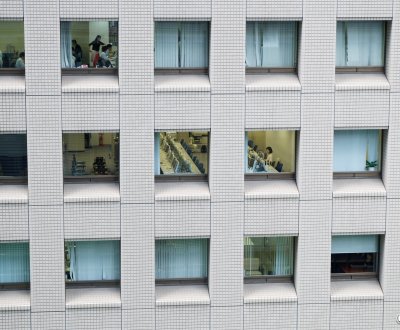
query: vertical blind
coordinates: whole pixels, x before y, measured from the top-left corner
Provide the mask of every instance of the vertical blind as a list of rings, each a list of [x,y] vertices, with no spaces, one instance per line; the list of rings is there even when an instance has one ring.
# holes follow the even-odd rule
[[[171,239],[169,240],[156,240],[155,249],[156,257],[156,279],[176,279],[205,278],[208,276],[208,239]]]
[[[0,283],[24,283],[30,281],[29,250],[29,243],[0,243]]]
[[[293,247],[294,242],[293,237],[246,237],[244,241],[244,251],[245,265],[251,262],[259,263],[259,270],[254,269],[250,264],[249,267],[252,271],[248,272],[250,276],[259,275],[274,275],[278,276],[293,275]],[[260,272],[264,269],[264,273]]]
[[[373,66],[384,66],[385,23],[381,21],[341,21],[337,23],[336,61],[336,66],[348,66],[352,67]]]
[[[296,67],[297,63],[297,22],[247,22],[246,35],[246,65],[249,67],[268,67],[273,68],[275,67],[290,68]]]
[[[377,160],[379,168],[380,154],[380,130],[339,130],[334,132],[334,157],[333,166],[334,172],[343,172],[366,171],[366,161],[372,162]]]
[[[208,22],[156,22],[155,27],[155,68],[204,68],[208,67],[209,43]]]
[[[70,271],[71,280],[76,281],[112,280],[120,280],[120,241],[77,241],[75,242],[67,242],[66,244],[70,261],[69,269]]]
[[[342,236],[332,236],[332,254],[362,253],[377,253],[378,251],[379,239],[379,235],[346,235]]]

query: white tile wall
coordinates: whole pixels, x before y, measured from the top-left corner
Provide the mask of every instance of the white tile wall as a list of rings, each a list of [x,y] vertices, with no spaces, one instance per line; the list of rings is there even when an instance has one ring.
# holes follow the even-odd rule
[[[26,131],[28,140],[29,200],[23,203],[0,203],[0,240],[29,240],[31,268],[31,311],[0,310],[0,329],[60,330],[65,329],[268,329],[396,329],[400,305],[399,273],[400,153],[400,2],[391,0],[232,0],[154,0],[67,1],[63,0],[0,0],[0,19],[23,19],[25,26],[26,78],[10,84],[0,79],[0,132]],[[106,130],[120,132],[120,197],[113,201],[64,202],[61,131]],[[121,238],[121,308],[65,309],[63,241],[70,238]],[[79,86],[61,86],[59,23],[61,19],[103,19],[119,21],[119,73],[111,87],[76,91]],[[153,164],[154,130],[210,129],[209,198],[156,199]],[[154,237],[180,237],[201,236],[210,237],[209,305],[156,306],[154,272]],[[176,91],[176,83],[160,88],[154,77],[154,20],[210,20],[210,62],[208,87],[197,89],[195,82]],[[279,235],[283,234],[298,236],[295,281],[298,302],[243,303],[243,235]],[[297,197],[282,196],[247,198],[244,181],[244,133],[246,129],[290,129],[299,129],[296,162]],[[330,301],[330,241],[332,233],[361,233],[384,234],[380,279],[384,300]],[[334,128],[385,128],[383,154],[382,179],[387,195],[349,196],[333,197],[332,170],[333,133]],[[365,87],[338,87],[335,71],[336,19],[380,19],[389,20],[386,57],[385,88],[374,82]],[[251,85],[245,75],[245,20],[301,20],[298,75],[284,85],[278,78]]]

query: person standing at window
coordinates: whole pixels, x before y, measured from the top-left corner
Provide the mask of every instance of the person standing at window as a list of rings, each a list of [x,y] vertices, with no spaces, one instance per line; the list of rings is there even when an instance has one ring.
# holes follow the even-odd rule
[[[82,62],[82,49],[80,45],[79,44],[78,45],[76,40],[72,40],[72,53],[75,58],[75,67],[77,67],[81,66]]]
[[[19,55],[19,57],[16,62],[15,67],[20,69],[24,69],[25,67],[24,58],[25,60],[25,53],[23,52],[22,51]]]
[[[97,62],[99,59],[99,54],[100,46],[106,45],[101,41],[101,35],[97,35],[95,39],[89,44],[89,47],[91,47],[91,62],[93,63],[93,67],[96,67]]]

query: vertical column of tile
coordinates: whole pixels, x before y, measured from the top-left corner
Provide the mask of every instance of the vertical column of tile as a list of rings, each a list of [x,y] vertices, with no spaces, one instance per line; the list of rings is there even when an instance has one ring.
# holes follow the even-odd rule
[[[154,152],[154,79],[153,56],[153,1],[137,0],[139,1],[119,0],[119,27],[120,31],[119,48],[119,64],[121,69],[119,73],[120,97],[120,160],[121,222],[121,275],[122,329],[155,329],[154,230],[154,168],[153,164]]]
[[[63,230],[62,215],[62,205],[56,205],[52,206],[30,206],[29,213],[30,256],[30,263],[31,273],[30,277],[31,293],[32,329],[38,330],[47,329],[64,329],[64,323],[62,323],[58,314],[65,311],[65,291]]]
[[[62,161],[61,106],[60,97],[54,96],[27,96],[26,100],[27,112],[27,135],[28,157],[29,198],[29,205],[62,205],[63,201],[63,180]],[[62,217],[58,220],[62,223]]]
[[[211,203],[211,216],[212,220],[211,227],[210,258],[209,286],[211,301],[211,329],[243,329],[243,232],[244,204],[241,202],[226,202],[224,203]]]
[[[59,0],[24,0],[24,23],[25,37],[26,95],[60,95],[61,91],[60,58],[60,32],[59,9]]]
[[[392,21],[388,23],[388,30],[386,42],[387,42],[386,53],[386,75],[389,81],[391,88],[391,93],[400,93],[400,3],[397,1],[393,1],[393,16]]]
[[[300,203],[299,220],[299,230],[298,247],[296,260],[295,281],[299,307],[298,311],[299,323],[299,329],[311,329],[302,326],[310,323],[306,319],[323,320],[329,320],[330,288],[330,257],[331,235],[331,200],[322,201],[303,201]],[[313,329],[329,329],[329,321],[317,327]]]

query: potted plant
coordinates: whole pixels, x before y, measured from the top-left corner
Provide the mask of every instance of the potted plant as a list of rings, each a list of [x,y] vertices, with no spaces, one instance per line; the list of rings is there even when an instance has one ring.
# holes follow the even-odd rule
[[[367,159],[366,164],[366,170],[369,171],[376,171],[377,167],[378,163],[377,165],[377,160],[373,161],[368,161]]]

